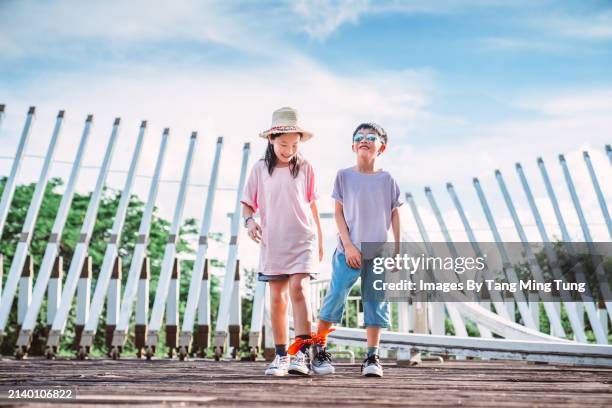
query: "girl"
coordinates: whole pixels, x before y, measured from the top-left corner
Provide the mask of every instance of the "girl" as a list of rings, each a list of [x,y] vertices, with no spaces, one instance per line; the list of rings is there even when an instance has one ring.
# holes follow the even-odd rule
[[[310,139],[313,135],[297,126],[297,113],[294,109],[286,107],[275,111],[272,117],[272,127],[259,135],[268,140],[265,157],[253,166],[242,198],[244,223],[252,240],[260,244],[260,257],[257,280],[268,282],[270,288],[271,310],[271,322],[275,345],[275,359],[265,371],[266,375],[284,376],[288,373],[306,375],[310,374],[310,362],[308,347],[311,342],[311,311],[308,293],[310,277],[317,273],[316,267],[323,255],[320,221],[315,201],[318,197],[316,192],[314,172],[310,164],[298,154],[300,143]],[[288,294],[291,300],[296,337],[299,350],[289,359],[287,352],[287,316]],[[252,215],[259,210],[261,225],[256,222]]]

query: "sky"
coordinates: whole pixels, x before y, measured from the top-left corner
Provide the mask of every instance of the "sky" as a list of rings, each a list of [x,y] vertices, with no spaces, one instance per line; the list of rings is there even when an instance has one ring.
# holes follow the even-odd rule
[[[8,174],[29,105],[37,106],[37,117],[18,182],[32,182],[38,177],[58,109],[66,109],[66,119],[51,175],[67,178],[87,114],[93,114],[95,123],[77,188],[83,193],[93,188],[114,117],[122,117],[122,127],[106,185],[122,189],[141,119],[149,124],[134,191],[145,200],[164,127],[171,128],[169,150],[157,203],[163,216],[171,219],[190,134],[196,129],[199,135],[184,215],[201,220],[217,135],[225,136],[212,230],[230,234],[227,213],[233,211],[243,143],[251,142],[252,150],[249,167],[263,154],[265,142],[256,136],[270,125],[272,111],[285,105],[297,108],[302,125],[316,135],[301,146],[301,152],[315,167],[321,199],[318,204],[322,212],[333,211],[331,192],[336,171],[355,164],[349,140],[356,125],[367,120],[381,124],[389,133],[389,146],[377,164],[392,173],[403,192],[412,192],[432,241],[444,239],[422,189],[430,185],[453,240],[466,240],[464,229],[444,186],[450,181],[454,185],[479,240],[493,240],[472,184],[472,177],[479,177],[504,241],[518,241],[518,235],[493,174],[501,170],[529,240],[541,240],[514,167],[521,162],[550,236],[561,235],[535,160],[544,159],[573,239],[584,239],[557,157],[565,154],[594,240],[611,240],[581,153],[588,150],[608,204],[612,195],[612,170],[604,148],[612,142],[612,9],[611,1],[443,0],[434,2],[345,0],[341,1],[146,1],[116,2],[0,0],[0,103],[6,104],[6,116],[0,130],[0,175]],[[408,205],[402,209],[403,240],[421,240]],[[335,229],[332,220],[324,220],[327,260],[333,251]],[[241,252],[249,263],[256,259],[257,247],[242,237]],[[225,247],[218,247],[219,257],[224,257]]]

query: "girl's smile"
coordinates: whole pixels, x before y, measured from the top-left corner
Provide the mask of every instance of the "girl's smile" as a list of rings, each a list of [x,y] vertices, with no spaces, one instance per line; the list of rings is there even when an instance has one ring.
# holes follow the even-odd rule
[[[288,165],[291,160],[297,155],[300,141],[301,137],[301,133],[287,133],[279,136],[273,139],[270,139],[270,142],[273,146],[274,152],[278,159],[278,165],[285,166],[283,165]]]

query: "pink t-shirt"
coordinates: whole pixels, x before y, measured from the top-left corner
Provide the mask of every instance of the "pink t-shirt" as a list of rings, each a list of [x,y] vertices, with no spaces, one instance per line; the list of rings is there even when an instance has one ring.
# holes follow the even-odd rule
[[[241,202],[260,212],[260,224],[262,228],[262,240],[260,244],[260,259],[258,272],[267,275],[302,273],[317,273],[318,257],[318,250],[316,228],[310,206],[318,197],[313,169],[307,161],[303,160],[297,178],[292,177],[289,167],[276,167],[270,176],[264,160],[259,160],[253,167],[246,185]]]

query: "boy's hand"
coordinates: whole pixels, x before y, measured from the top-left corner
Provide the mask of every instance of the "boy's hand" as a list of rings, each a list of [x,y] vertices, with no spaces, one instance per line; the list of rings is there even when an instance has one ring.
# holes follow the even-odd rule
[[[400,244],[397,242],[396,242],[394,247],[394,251],[393,255],[394,259],[401,255],[400,250]],[[391,272],[399,272],[399,269],[397,268],[397,264],[395,264]]]
[[[255,220],[251,218],[248,222],[247,224],[248,234],[251,239],[256,243],[260,243],[261,239],[262,230],[260,226]]]
[[[349,266],[354,269],[360,269],[361,267],[361,252],[352,244],[345,248],[345,255],[346,261]]]

